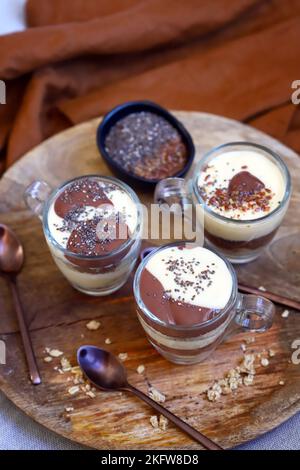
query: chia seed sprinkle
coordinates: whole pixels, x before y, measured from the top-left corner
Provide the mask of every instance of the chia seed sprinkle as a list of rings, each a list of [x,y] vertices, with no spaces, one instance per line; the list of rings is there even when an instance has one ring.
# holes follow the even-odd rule
[[[56,224],[56,229],[61,232],[67,234],[63,238],[67,245],[67,248],[75,253],[82,254],[89,256],[97,256],[107,249],[107,245],[118,238],[123,228],[127,239],[128,235],[128,228],[126,224],[126,208],[124,208],[124,213],[116,212],[112,203],[109,198],[109,194],[115,190],[123,191],[112,183],[102,184],[87,178],[82,178],[66,187],[55,202],[55,210],[58,210],[62,219],[60,227]],[[101,224],[101,231],[98,230],[100,222]]]
[[[127,171],[137,176],[143,177],[150,180],[155,179],[161,179],[175,174],[181,170],[185,165],[187,160],[187,149],[179,132],[164,118],[151,112],[135,112],[121,119],[115,124],[111,128],[106,138],[105,145],[105,149],[112,159]]]
[[[207,174],[204,178],[205,184],[199,187],[199,189],[201,196],[208,206],[214,207],[224,212],[235,210],[239,210],[243,212],[251,211],[254,212],[268,212],[270,209],[270,202],[273,196],[272,191],[268,188],[264,187],[264,185],[258,185],[254,189],[250,190],[243,188],[244,182],[233,190],[230,190],[231,179],[228,185],[220,186],[216,186],[216,181],[210,181],[211,175]],[[208,190],[205,186],[212,186],[212,189]],[[244,165],[242,169],[247,168]],[[210,166],[206,171],[212,168]],[[239,175],[238,173],[235,177]]]
[[[193,299],[194,300],[196,296],[212,285],[215,272],[210,265],[206,265],[200,273],[196,275],[194,268],[195,265],[199,266],[200,262],[194,259],[187,261],[183,256],[178,259],[173,259],[171,257],[163,262],[167,268],[167,271],[172,274],[173,279],[177,287],[174,289],[174,293],[182,292],[183,294],[187,293],[187,288],[192,288],[194,292]],[[165,291],[165,298],[172,301],[172,290]],[[181,296],[177,296],[178,300],[185,302],[185,297]],[[193,276],[193,279],[187,279],[187,276]]]

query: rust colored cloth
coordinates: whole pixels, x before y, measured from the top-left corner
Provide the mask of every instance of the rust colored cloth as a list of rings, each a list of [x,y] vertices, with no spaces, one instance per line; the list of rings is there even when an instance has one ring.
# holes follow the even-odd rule
[[[131,99],[150,99],[172,109],[197,110],[224,115],[254,125],[300,151],[300,109],[291,102],[292,82],[300,78],[300,62],[297,58],[300,41],[300,0],[292,0],[139,0],[28,0],[26,8],[28,27],[26,31],[0,37],[0,78],[7,83],[7,105],[0,105],[0,171],[4,170],[31,148],[53,134],[72,125],[102,114],[117,104]]]

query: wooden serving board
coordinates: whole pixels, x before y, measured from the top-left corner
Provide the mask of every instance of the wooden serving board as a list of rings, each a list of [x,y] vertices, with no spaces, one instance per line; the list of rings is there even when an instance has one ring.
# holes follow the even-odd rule
[[[67,438],[98,449],[196,449],[201,447],[171,425],[166,433],[152,428],[148,420],[153,413],[145,404],[126,394],[97,392],[96,399],[89,398],[83,392],[71,397],[67,390],[72,384],[68,379],[70,373],[60,374],[53,368],[60,362],[57,358],[50,364],[43,361],[45,347],[60,349],[75,366],[75,352],[80,345],[88,343],[104,347],[116,353],[128,353],[126,364],[132,384],[147,392],[148,382],[166,395],[166,407],[227,448],[245,442],[273,428],[300,410],[300,365],[294,365],[291,360],[293,340],[300,338],[300,313],[292,311],[287,319],[281,317],[282,310],[278,306],[275,324],[269,332],[256,336],[256,342],[249,347],[259,352],[266,348],[276,351],[267,368],[260,367],[253,386],[240,388],[236,394],[224,396],[217,403],[208,402],[203,392],[242,358],[241,343],[251,335],[245,333],[228,340],[204,363],[192,366],[177,366],[166,361],[150,346],[136,317],[130,280],[119,292],[105,298],[92,298],[73,290],[57,269],[46,246],[40,222],[25,209],[22,200],[24,188],[35,179],[44,179],[54,186],[71,177],[90,173],[111,174],[96,149],[95,134],[99,120],[96,119],[73,128],[50,139],[31,151],[7,171],[0,182],[0,221],[8,224],[15,230],[25,247],[26,263],[19,279],[20,290],[43,380],[41,385],[34,387],[29,382],[18,327],[10,293],[4,280],[0,278],[0,339],[5,341],[7,348],[7,365],[0,365],[0,389],[22,410],[41,424]],[[191,133],[196,144],[196,161],[211,147],[226,142],[240,140],[254,141],[269,146],[280,153],[290,168],[294,185],[292,201],[283,225],[273,243],[259,260],[238,268],[238,275],[241,281],[300,299],[300,245],[299,228],[300,206],[300,159],[294,152],[259,131],[228,119],[202,113],[175,112]],[[89,331],[85,324],[92,319],[102,321],[98,331]],[[151,201],[152,195],[138,192],[143,202]],[[137,374],[136,369],[139,364],[145,365],[145,375]],[[75,410],[67,418],[64,409],[72,404]],[[104,341],[108,336],[112,341],[112,345],[105,345]],[[284,387],[278,384],[284,380]]]

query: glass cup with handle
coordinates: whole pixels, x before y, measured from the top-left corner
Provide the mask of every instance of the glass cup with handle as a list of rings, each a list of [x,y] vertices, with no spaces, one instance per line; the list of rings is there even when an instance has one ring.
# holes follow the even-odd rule
[[[94,175],[87,175],[66,181],[54,190],[44,181],[35,181],[25,191],[24,198],[27,205],[41,220],[45,237],[52,256],[59,269],[73,287],[84,293],[95,296],[107,295],[119,289],[127,280],[133,269],[140,251],[142,227],[142,213],[139,200],[136,194],[129,186],[113,177]]]
[[[193,364],[205,360],[229,336],[245,331],[261,333],[269,329],[272,325],[275,309],[274,303],[262,296],[245,295],[238,292],[238,286],[235,272],[229,261],[221,255],[213,251],[190,242],[177,242],[148,250],[137,269],[134,279],[134,293],[137,315],[149,341],[156,350],[169,361],[180,364]],[[225,299],[222,305],[218,304],[222,295]],[[188,298],[189,288],[193,295]],[[204,293],[207,287],[208,296]],[[213,273],[209,280],[209,272]],[[208,268],[209,263],[214,269]],[[200,272],[196,271],[199,264]],[[199,284],[198,279],[204,279]],[[202,262],[204,270],[200,267]],[[188,256],[188,262],[184,261]]]
[[[214,148],[203,156],[196,167],[192,177],[189,181],[179,178],[168,178],[161,181],[157,184],[155,192],[155,202],[165,206],[175,204],[191,204],[198,209],[204,224],[204,232],[206,245],[218,251],[228,258],[232,263],[245,263],[256,259],[273,238],[283,219],[289,204],[291,193],[291,179],[288,168],[280,156],[270,149],[258,144],[247,142],[235,142],[224,144]]]

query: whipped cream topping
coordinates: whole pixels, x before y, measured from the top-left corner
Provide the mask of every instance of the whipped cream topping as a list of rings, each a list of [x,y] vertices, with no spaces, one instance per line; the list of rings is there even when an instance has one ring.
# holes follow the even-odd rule
[[[276,209],[280,203],[285,193],[285,182],[282,173],[276,164],[266,156],[259,152],[252,150],[232,150],[215,156],[201,172],[198,179],[198,186],[202,196],[208,206],[215,212],[228,218],[242,220],[258,219],[270,213]]]
[[[145,269],[157,279],[163,287],[166,297],[178,302],[204,308],[212,309],[216,310],[223,309],[229,301],[232,291],[233,286],[231,273],[223,260],[213,252],[200,246],[182,245],[183,246],[168,247],[151,256],[145,266]]]

